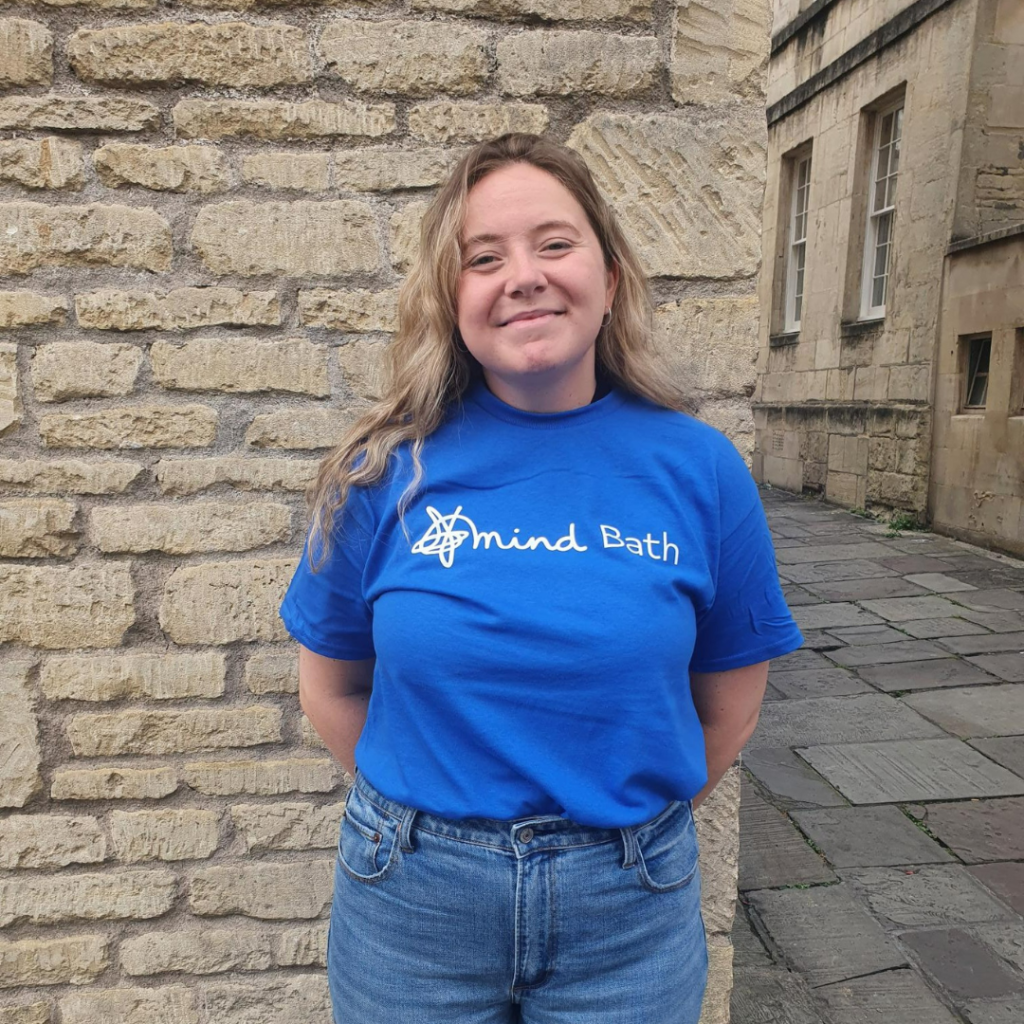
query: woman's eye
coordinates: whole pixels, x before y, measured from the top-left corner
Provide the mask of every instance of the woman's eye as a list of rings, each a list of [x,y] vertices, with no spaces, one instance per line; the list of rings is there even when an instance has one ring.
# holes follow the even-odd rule
[[[562,248],[566,249],[571,248],[571,244],[562,240],[557,242],[553,242],[549,244],[545,247],[549,249],[556,248]]]
[[[496,257],[490,256],[480,256],[471,260],[468,265],[472,267],[485,265],[485,261],[492,260]]]

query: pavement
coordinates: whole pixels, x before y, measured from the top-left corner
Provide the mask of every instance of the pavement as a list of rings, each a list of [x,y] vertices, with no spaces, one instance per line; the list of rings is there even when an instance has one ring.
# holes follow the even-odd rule
[[[886,525],[816,500],[766,488],[763,493],[787,600],[806,637],[805,648],[772,662],[760,724],[742,756],[741,838],[732,1024],[1024,1024],[1024,562],[922,531],[893,535]]]

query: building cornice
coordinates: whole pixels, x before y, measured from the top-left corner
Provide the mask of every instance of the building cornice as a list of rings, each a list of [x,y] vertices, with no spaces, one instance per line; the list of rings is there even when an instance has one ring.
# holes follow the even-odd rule
[[[1024,222],[969,238],[952,242],[947,249],[946,255],[953,255],[960,252],[1006,239],[1024,236]]]

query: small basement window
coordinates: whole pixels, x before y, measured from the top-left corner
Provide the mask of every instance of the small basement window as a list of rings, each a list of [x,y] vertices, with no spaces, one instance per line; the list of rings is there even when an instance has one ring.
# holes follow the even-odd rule
[[[991,349],[991,334],[964,339],[966,363],[966,370],[963,406],[964,410],[980,410],[986,407]]]

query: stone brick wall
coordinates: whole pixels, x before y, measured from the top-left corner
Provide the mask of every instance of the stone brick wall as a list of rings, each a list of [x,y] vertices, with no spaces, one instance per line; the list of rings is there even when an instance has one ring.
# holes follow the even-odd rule
[[[298,709],[296,651],[276,613],[305,532],[301,492],[355,410],[377,392],[378,356],[395,326],[396,289],[409,266],[425,201],[465,145],[508,129],[547,131],[584,153],[636,242],[655,284],[658,335],[703,403],[703,413],[749,451],[756,337],[768,0],[369,0],[190,0],[29,0],[0,6],[0,770],[0,1024],[302,1024],[329,1019],[323,954],[336,836],[346,781]],[[707,1020],[728,1020],[737,787],[731,776],[701,820],[713,971]]]

